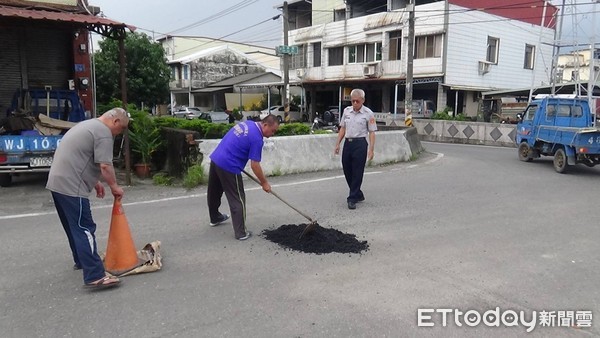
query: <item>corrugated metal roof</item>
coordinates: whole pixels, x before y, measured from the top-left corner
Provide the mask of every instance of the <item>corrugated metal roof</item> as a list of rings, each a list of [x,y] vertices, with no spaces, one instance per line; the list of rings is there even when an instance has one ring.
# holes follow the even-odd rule
[[[64,12],[57,12],[42,10],[34,10],[14,7],[0,6],[0,17],[11,18],[19,18],[35,20],[57,21],[62,22],[69,22],[79,24],[102,25],[106,26],[127,28],[133,31],[136,27],[108,19],[86,14],[80,14]]]

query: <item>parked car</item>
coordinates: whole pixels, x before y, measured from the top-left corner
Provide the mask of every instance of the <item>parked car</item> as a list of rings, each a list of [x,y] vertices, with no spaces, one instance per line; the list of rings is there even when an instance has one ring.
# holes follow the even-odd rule
[[[265,109],[261,111],[260,115],[260,119],[262,119],[268,115],[269,113],[275,115],[278,119],[280,123],[285,122],[285,110],[284,106],[280,105],[276,105],[269,108],[270,109]],[[290,121],[301,121],[302,117],[298,107],[290,106],[289,113],[288,111],[290,117]]]
[[[173,113],[173,117],[191,119],[198,118],[202,112],[199,108],[193,107],[180,107],[178,110]]]
[[[228,118],[229,120],[229,115],[225,112],[204,112],[197,118],[205,120],[212,123],[229,123]]]

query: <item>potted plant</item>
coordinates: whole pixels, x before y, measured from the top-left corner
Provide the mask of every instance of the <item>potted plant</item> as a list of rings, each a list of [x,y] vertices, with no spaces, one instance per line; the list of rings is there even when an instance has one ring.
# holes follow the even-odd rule
[[[147,115],[138,114],[131,122],[131,127],[129,130],[129,136],[131,143],[131,148],[133,152],[139,155],[140,162],[134,164],[135,172],[138,177],[142,178],[146,178],[150,176],[150,169],[152,154],[162,145],[162,140],[160,130]]]

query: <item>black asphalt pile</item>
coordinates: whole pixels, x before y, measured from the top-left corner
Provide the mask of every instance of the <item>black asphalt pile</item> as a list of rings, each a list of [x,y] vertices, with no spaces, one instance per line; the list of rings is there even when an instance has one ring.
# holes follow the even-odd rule
[[[268,230],[264,230],[262,233],[265,238],[285,248],[292,250],[308,253],[322,254],[335,252],[338,253],[360,253],[369,249],[367,241],[361,241],[357,240],[355,235],[343,233],[335,229],[322,227],[317,224],[312,231],[306,234],[300,240],[299,237],[307,224],[290,224],[283,225],[276,229]]]

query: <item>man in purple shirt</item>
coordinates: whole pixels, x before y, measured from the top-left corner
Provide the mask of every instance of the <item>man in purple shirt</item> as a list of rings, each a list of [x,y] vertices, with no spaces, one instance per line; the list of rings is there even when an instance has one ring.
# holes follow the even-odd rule
[[[228,215],[219,212],[223,193],[225,193],[230,209],[235,236],[239,240],[246,240],[251,236],[251,232],[247,231],[245,225],[246,208],[245,195],[241,174],[249,159],[251,163],[251,169],[260,182],[265,192],[271,192],[271,187],[264,175],[260,164],[263,145],[263,137],[272,137],[280,126],[277,118],[270,114],[260,122],[250,121],[237,124],[225,135],[217,147],[210,156],[211,162],[209,171],[207,195],[209,213],[211,226],[217,226],[229,219]]]

